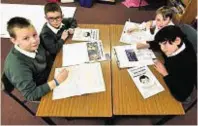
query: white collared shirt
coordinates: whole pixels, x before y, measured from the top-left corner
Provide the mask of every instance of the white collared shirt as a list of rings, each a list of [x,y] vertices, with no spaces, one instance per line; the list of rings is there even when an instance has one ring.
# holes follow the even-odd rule
[[[62,22],[59,28],[57,29],[53,27],[48,23],[47,22],[47,26],[56,34],[57,34],[57,32],[61,29],[64,24]]]
[[[35,58],[36,57],[36,53],[39,51],[35,50],[35,52],[29,52],[25,50],[22,49],[15,44],[14,47],[14,48],[20,52],[21,53],[31,58]]]
[[[183,43],[181,47],[173,53],[172,54],[167,57],[170,57],[175,56],[184,50],[186,47],[185,43]]]

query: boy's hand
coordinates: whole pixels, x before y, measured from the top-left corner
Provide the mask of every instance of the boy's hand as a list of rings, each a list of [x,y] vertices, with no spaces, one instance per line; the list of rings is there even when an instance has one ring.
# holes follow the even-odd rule
[[[153,21],[150,21],[146,22],[146,29],[150,29],[153,23]]]
[[[143,49],[151,47],[150,46],[150,45],[146,43],[146,41],[142,42],[140,42],[136,44],[136,48],[139,49]]]
[[[69,28],[69,30],[68,28],[69,34],[73,34],[74,33],[74,29],[73,28]]]
[[[168,73],[164,65],[165,64],[163,64],[158,60],[157,59],[154,63],[155,66],[154,67],[158,72],[164,76],[167,76],[168,74]]]
[[[68,36],[68,30],[64,30],[62,34],[61,39],[66,40],[66,39]]]
[[[65,68],[61,70],[59,74],[58,72],[58,75],[55,77],[59,84],[63,82],[68,76],[69,70],[68,72]]]

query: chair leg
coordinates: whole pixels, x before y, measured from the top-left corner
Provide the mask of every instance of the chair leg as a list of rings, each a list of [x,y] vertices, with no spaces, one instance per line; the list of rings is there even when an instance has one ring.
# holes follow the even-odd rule
[[[166,116],[164,117],[159,121],[155,124],[153,125],[163,125],[164,124],[169,120],[175,117],[175,115],[169,115],[171,116]]]
[[[26,105],[21,102],[17,97],[10,93],[5,93],[7,94],[11,97],[18,103],[22,106],[30,113],[31,113],[32,116],[35,116],[35,113],[29,109]]]
[[[185,114],[186,113],[197,103],[197,99],[185,110]]]
[[[40,117],[49,125],[57,125],[48,117]]]
[[[140,0],[139,5],[139,10],[140,10],[142,2],[142,0]]]

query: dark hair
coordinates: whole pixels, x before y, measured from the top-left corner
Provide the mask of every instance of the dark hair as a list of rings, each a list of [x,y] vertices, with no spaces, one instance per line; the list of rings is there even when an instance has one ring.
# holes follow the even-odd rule
[[[176,37],[179,37],[181,40],[180,46],[179,44],[178,47],[181,47],[182,43],[183,45],[183,41],[186,37],[185,35],[178,26],[170,25],[171,26],[167,26],[163,28],[158,32],[157,33],[155,36],[155,40],[156,42],[161,43],[165,41],[167,41],[171,44],[175,41]]]
[[[171,20],[172,18],[174,13],[171,7],[165,6],[160,7],[156,12],[156,16],[158,14],[161,14],[162,15],[164,20],[169,17]]]
[[[21,17],[13,17],[15,18],[11,18],[7,23],[7,30],[10,36],[11,37],[15,38],[16,36],[14,29],[15,28],[26,28],[30,26],[32,26],[32,25],[28,19]]]
[[[143,75],[139,77],[140,83],[141,81],[141,80],[146,78],[149,79],[149,78],[150,77]]]
[[[57,3],[51,2],[52,3],[47,3],[44,8],[45,15],[49,12],[55,12],[56,11],[61,13],[62,15],[62,11],[60,7]]]

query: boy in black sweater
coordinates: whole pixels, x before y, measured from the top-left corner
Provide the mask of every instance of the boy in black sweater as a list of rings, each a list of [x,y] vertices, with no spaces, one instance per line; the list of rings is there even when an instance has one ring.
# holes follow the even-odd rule
[[[191,43],[187,40],[185,36],[181,30],[178,26],[166,26],[157,33],[155,37],[155,42],[158,43],[163,53],[163,55],[165,62],[164,64],[159,61],[155,62],[155,67],[158,72],[163,76],[166,83],[172,95],[179,101],[184,102],[190,95],[193,90],[194,87],[197,83],[197,59],[196,54],[193,48]],[[150,45],[151,50],[153,45]]]
[[[69,34],[73,34],[74,32],[74,28],[76,28],[77,24],[76,20],[72,18],[63,18],[64,16],[60,7],[57,3],[47,3],[44,8],[45,13],[45,17],[47,21],[47,23],[45,23],[40,34],[41,42],[41,43],[44,47],[50,54],[53,58],[54,60],[56,56],[56,55],[60,50]]]
[[[13,86],[20,91],[25,98],[26,100],[33,101],[38,100],[43,96],[52,90],[67,78],[68,74],[68,72],[64,69],[53,80],[47,82],[47,79],[51,69],[52,64],[52,60],[48,60],[48,58],[46,54],[46,50],[40,44],[39,37],[33,25],[27,19],[20,17],[14,17],[8,21],[8,24],[7,29],[9,33],[11,38],[10,39],[14,46],[10,51],[6,58],[5,63],[4,72],[6,76]]]

